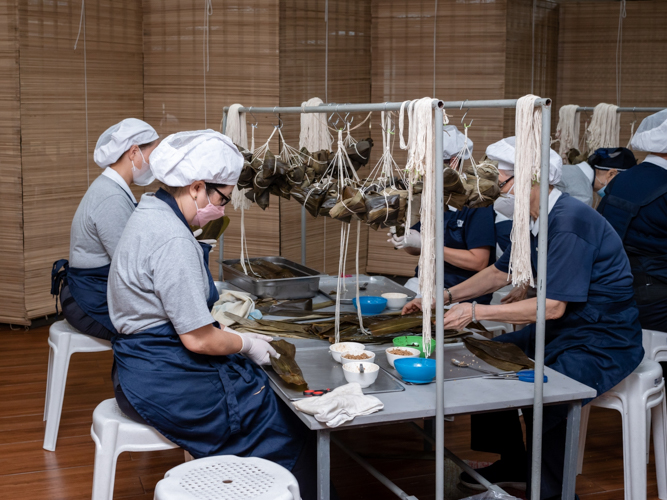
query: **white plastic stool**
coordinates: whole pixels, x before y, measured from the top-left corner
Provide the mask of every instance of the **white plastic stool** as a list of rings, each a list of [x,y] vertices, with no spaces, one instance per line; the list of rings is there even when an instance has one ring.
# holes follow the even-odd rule
[[[172,469],[165,474],[165,478],[156,484],[154,500],[301,500],[299,487],[295,478],[288,470],[277,464],[261,458],[242,458],[234,456],[214,456],[188,462]]]
[[[91,429],[91,436],[96,446],[95,455],[92,500],[112,500],[117,457],[123,452],[145,452],[171,449],[179,447],[167,439],[151,426],[135,422],[121,412],[115,398],[105,400],[96,407],[93,414],[93,423]]]
[[[645,352],[645,359],[655,360],[653,361],[663,362],[667,361],[667,332],[656,331],[652,330],[642,330],[643,336],[643,345]]]
[[[647,411],[651,410],[653,425],[653,439],[658,491],[658,495],[661,500],[667,499],[667,490],[666,419],[665,384],[660,366],[657,362],[645,359],[632,373],[616,386],[594,400],[582,409],[578,462],[578,474],[582,472],[587,426],[591,406],[614,409],[620,412],[622,417],[625,500],[645,500],[647,496],[646,437],[649,430],[647,424]]]
[[[61,415],[70,358],[73,353],[82,352],[96,352],[112,350],[111,343],[105,340],[86,335],[73,328],[65,319],[51,324],[48,342],[50,348],[49,354],[44,416],[46,424],[43,448],[49,451],[55,451]]]

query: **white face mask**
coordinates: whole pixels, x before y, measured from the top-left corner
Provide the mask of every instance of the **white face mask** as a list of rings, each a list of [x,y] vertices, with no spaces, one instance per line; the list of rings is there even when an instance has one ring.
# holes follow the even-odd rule
[[[514,208],[515,202],[515,198],[514,194],[507,193],[500,196],[494,203],[494,210],[498,213],[508,218],[509,219],[513,219]]]
[[[134,161],[132,161],[132,167],[133,183],[139,186],[146,186],[152,183],[155,179],[150,169],[150,165],[146,162],[143,154],[139,148],[139,151],[142,157],[142,166],[138,168],[134,165]]]

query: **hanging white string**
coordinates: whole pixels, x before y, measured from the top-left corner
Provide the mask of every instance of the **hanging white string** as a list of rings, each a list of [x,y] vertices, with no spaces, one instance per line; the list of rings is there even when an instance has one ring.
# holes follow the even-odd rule
[[[313,153],[322,150],[331,150],[333,141],[333,137],[328,129],[326,119],[326,113],[304,113],[300,114],[301,126],[299,140],[299,148],[305,147],[309,152]],[[301,108],[318,106],[324,102],[319,97],[314,97],[302,103]]]
[[[600,148],[614,148],[619,146],[620,136],[620,116],[617,112],[618,106],[612,104],[600,103],[595,107],[588,131],[588,149],[591,153]]]
[[[212,0],[204,0],[205,6],[204,28],[203,35],[203,77],[204,105],[204,114],[205,128],[207,128],[207,106],[206,83],[206,74],[209,70],[209,18],[212,14],[213,11],[212,6]]]
[[[227,125],[225,133],[232,141],[236,145],[241,147],[246,150],[248,150],[248,139],[247,134],[246,113],[240,113],[239,110],[243,105],[237,103],[230,106],[227,116]]]
[[[511,275],[513,286],[518,286],[528,283],[533,286],[533,280],[531,262],[530,235],[530,194],[534,180],[539,182],[541,166],[541,144],[542,114],[541,107],[535,107],[534,103],[538,96],[528,95],[519,99],[517,104],[515,128],[516,132],[516,150],[514,174],[514,182],[515,204],[513,225],[511,233],[511,251],[508,275]]]
[[[360,250],[361,228],[361,221],[357,218],[357,226],[356,249],[356,255],[355,259],[356,269],[356,289],[357,311],[360,330],[364,334],[371,335],[371,333],[364,328],[363,321],[363,316],[361,311],[360,302],[359,275],[359,262]]]
[[[556,137],[559,142],[559,153],[563,160],[567,161],[568,152],[573,148],[577,148],[579,144],[580,126],[580,113],[577,111],[578,105],[574,104],[572,105],[565,105],[560,108],[559,113],[559,119],[556,131]]]
[[[626,0],[621,0],[620,3],[619,18],[616,49],[616,88],[617,106],[621,106],[621,96],[622,74],[622,39],[623,21],[626,17]]]
[[[83,48],[84,70],[84,92],[85,114],[85,131],[86,143],[85,147],[86,157],[87,183],[90,187],[89,148],[89,136],[88,113],[87,82],[87,64],[86,43],[85,10],[85,0],[82,0],[81,7],[81,11],[79,28],[76,40],[74,46],[75,51],[82,31],[83,31]]]

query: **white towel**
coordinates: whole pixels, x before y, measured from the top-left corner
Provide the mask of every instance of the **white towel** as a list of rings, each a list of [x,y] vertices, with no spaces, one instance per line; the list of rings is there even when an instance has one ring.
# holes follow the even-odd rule
[[[324,423],[329,427],[337,427],[351,420],[356,416],[367,415],[383,409],[384,405],[378,398],[368,395],[364,395],[359,383],[350,383],[335,389],[331,392],[322,396],[295,401],[294,406],[300,411],[312,415],[320,422]]]
[[[223,290],[220,294],[220,298],[214,305],[211,313],[214,319],[224,326],[229,326],[235,322],[223,313],[229,312],[234,314],[243,318],[247,318],[251,312],[255,309],[255,305],[249,293],[242,292],[231,290]]]

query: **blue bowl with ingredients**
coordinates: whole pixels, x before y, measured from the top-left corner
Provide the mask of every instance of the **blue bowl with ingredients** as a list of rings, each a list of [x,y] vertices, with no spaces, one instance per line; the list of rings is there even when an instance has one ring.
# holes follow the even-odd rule
[[[359,298],[360,307],[363,315],[377,315],[381,313],[386,307],[387,303],[387,299],[381,297],[373,296],[365,296]],[[357,309],[357,301],[356,296],[353,300],[354,307]]]
[[[401,376],[403,381],[415,384],[424,384],[429,383],[435,378],[436,372],[436,361],[432,359],[414,358],[401,358],[394,361],[395,368]]]

